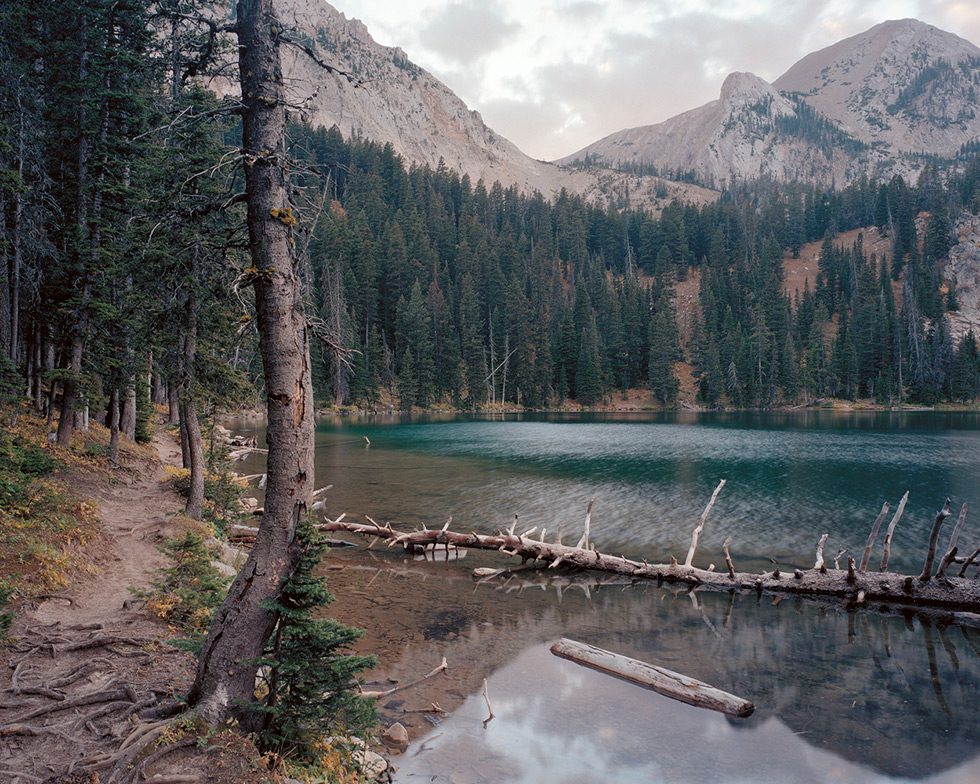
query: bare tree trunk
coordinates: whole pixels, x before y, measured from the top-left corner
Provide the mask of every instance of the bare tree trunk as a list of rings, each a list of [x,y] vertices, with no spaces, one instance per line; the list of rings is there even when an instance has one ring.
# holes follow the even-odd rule
[[[168,424],[177,424],[180,420],[178,405],[178,391],[176,382],[172,379],[167,379],[167,401],[169,409],[168,418]]]
[[[254,287],[268,408],[268,440],[267,483],[264,512],[253,549],[215,616],[200,657],[196,679],[188,700],[208,722],[237,718],[246,730],[256,727],[260,718],[248,707],[254,700],[256,663],[278,619],[266,606],[295,568],[299,554],[296,530],[310,503],[313,486],[313,407],[307,327],[295,265],[291,229],[295,221],[286,188],[284,95],[278,37],[281,26],[269,0],[239,0],[237,16],[242,100],[245,105],[243,137],[250,251],[255,269]]]
[[[125,436],[132,441],[135,441],[136,421],[136,392],[135,387],[130,381],[126,388],[126,396],[122,406],[122,411],[120,427]],[[131,350],[127,354],[131,355]]]
[[[119,427],[120,417],[119,394],[118,386],[114,384],[110,393],[109,407],[110,429],[109,454],[110,460],[114,463],[118,463],[119,441],[120,430]]]
[[[197,276],[197,253],[195,249],[191,269],[191,289],[188,295],[186,310],[186,331],[184,339],[184,353],[183,362],[184,374],[181,405],[186,436],[187,454],[189,458],[190,478],[188,495],[185,507],[185,514],[193,519],[200,520],[203,514],[205,469],[200,422],[196,404],[195,371],[197,335],[198,301],[194,290]]]
[[[180,433],[180,441],[182,456],[182,467],[189,470],[191,466],[191,458],[189,446],[189,437],[187,427],[187,422],[186,411],[183,405],[178,404]]]
[[[196,403],[189,395],[181,405],[187,434],[187,454],[190,472],[190,483],[187,500],[185,506],[185,514],[193,519],[200,520],[203,514],[205,467],[200,424]]]
[[[75,409],[78,397],[78,380],[81,374],[84,343],[82,335],[76,331],[72,341],[70,364],[68,368],[69,374],[64,381],[63,385],[61,409],[57,433],[57,441],[59,445],[66,447],[70,445],[74,429],[74,419]]]
[[[20,91],[18,91],[19,127],[18,156],[18,186],[16,190],[14,210],[12,272],[10,284],[11,288],[10,337],[11,344],[10,359],[16,364],[19,358],[19,339],[20,277],[23,264],[23,224],[24,202],[23,191],[25,160],[25,112],[21,99]]]

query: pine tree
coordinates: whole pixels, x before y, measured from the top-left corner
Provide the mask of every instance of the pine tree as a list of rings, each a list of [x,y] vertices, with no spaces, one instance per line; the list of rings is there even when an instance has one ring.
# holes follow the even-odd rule
[[[596,404],[602,397],[604,386],[597,328],[594,317],[590,317],[587,322],[581,334],[579,355],[576,365],[575,377],[576,381],[575,392],[576,399],[580,404],[588,406]]]
[[[314,618],[313,613],[333,601],[323,578],[315,573],[326,546],[323,538],[308,519],[301,524],[297,532],[301,553],[296,567],[275,598],[267,603],[267,609],[276,615],[278,622],[262,657],[257,663],[263,670],[267,694],[256,708],[263,718],[259,734],[260,746],[281,756],[307,757],[315,754],[316,741],[324,737],[362,734],[377,722],[376,709],[372,700],[358,695],[356,675],[376,665],[376,657],[353,655],[349,651],[354,642],[362,636],[363,630],[349,627],[332,619]]]
[[[664,405],[671,405],[676,401],[679,387],[679,383],[674,368],[674,363],[678,358],[679,352],[676,323],[676,317],[673,301],[673,288],[668,279],[659,287],[649,330],[649,353],[648,380],[651,390],[658,401]]]

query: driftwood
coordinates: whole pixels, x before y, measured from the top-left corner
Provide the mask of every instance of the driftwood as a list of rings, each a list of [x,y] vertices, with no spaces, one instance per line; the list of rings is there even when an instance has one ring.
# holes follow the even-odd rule
[[[923,582],[928,582],[931,578],[931,573],[936,551],[940,530],[942,525],[951,512],[951,500],[947,498],[943,507],[937,514],[931,533],[929,541],[926,559],[919,580]]]
[[[890,547],[894,531],[903,514],[909,495],[909,491],[906,491],[901,500],[895,515],[889,525],[886,534],[883,545],[883,555],[880,567],[881,572],[887,571],[890,552]]]
[[[436,547],[493,550],[518,558],[523,562],[542,562],[551,568],[560,566],[611,573],[633,578],[678,583],[710,590],[737,590],[748,588],[767,592],[842,598],[854,604],[861,596],[861,604],[880,603],[909,606],[926,606],[980,612],[980,580],[945,575],[940,579],[920,579],[886,572],[860,573],[850,558],[844,570],[827,568],[823,555],[827,534],[820,537],[814,569],[795,569],[792,574],[783,574],[778,569],[761,573],[736,572],[728,556],[726,572],[681,565],[672,557],[670,563],[653,564],[601,552],[590,542],[587,547],[573,546],[531,538],[535,529],[516,534],[516,517],[508,530],[491,535],[450,531],[448,522],[440,529],[421,528],[415,531],[399,531],[388,524],[347,522],[342,516],[317,526],[321,531],[357,533],[417,553]],[[938,524],[930,538],[932,556],[926,560],[930,573],[938,536]],[[893,523],[897,522],[904,505],[904,498]],[[591,521],[591,505],[586,522]],[[847,550],[842,548],[838,558]]]
[[[868,537],[860,565],[859,572],[866,572],[871,553],[882,523],[889,510],[889,504],[885,501],[879,514],[874,522]]]
[[[692,540],[684,564],[687,568],[693,566],[693,560],[699,540],[708,516],[715,503],[720,492],[724,487],[726,480],[721,478],[700,518],[699,522],[692,533]]]
[[[695,679],[670,670],[617,654],[589,645],[567,639],[561,639],[551,646],[551,652],[558,656],[652,690],[664,695],[697,707],[704,708],[743,718],[751,715],[755,709],[753,703]]]
[[[958,551],[957,544],[960,529],[966,517],[968,510],[968,504],[964,502],[958,518],[951,535],[946,554],[944,555],[939,568],[936,574],[936,578],[943,578],[948,567],[955,559]]]

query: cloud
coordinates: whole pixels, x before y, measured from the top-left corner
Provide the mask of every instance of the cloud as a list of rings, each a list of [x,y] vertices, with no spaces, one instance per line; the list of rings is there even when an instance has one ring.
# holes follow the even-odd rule
[[[482,57],[498,48],[507,37],[515,34],[521,26],[506,19],[504,10],[497,4],[471,0],[467,2],[458,2],[446,7],[420,30],[418,36],[419,42],[428,49],[442,56],[451,63],[463,64]]]
[[[980,5],[966,0],[815,0],[789,3],[776,0],[612,0],[452,0],[343,0],[341,10],[362,18],[381,43],[402,47],[415,62],[433,72],[484,118],[490,126],[535,158],[552,159],[567,155],[608,134],[624,128],[656,123],[718,97],[723,80],[730,71],[749,71],[771,82],[806,54],[864,30],[888,18],[915,17],[980,43]]]

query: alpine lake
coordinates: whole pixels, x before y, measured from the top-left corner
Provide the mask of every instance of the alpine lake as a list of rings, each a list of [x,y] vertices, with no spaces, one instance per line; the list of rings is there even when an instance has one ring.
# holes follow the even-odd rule
[[[382,690],[417,679],[447,658],[449,671],[378,702],[384,722],[399,721],[409,729],[412,744],[394,759],[395,781],[464,784],[519,782],[698,784],[705,782],[980,782],[980,617],[941,617],[772,595],[715,593],[603,575],[544,570],[478,581],[473,568],[518,566],[499,553],[442,551],[416,556],[350,535],[356,547],[330,550],[322,566],[335,600],[326,613],[366,631],[356,650],[379,656],[370,687]],[[720,478],[728,480],[704,528],[695,563],[725,568],[720,546],[728,536],[738,570],[811,568],[819,535],[828,533],[828,561],[842,548],[859,558],[874,518],[886,500],[894,509],[905,490],[910,499],[892,542],[890,570],[915,574],[921,569],[932,521],[948,495],[954,512],[939,541],[942,554],[962,502],[973,510],[960,532],[961,552],[980,546],[980,412],[714,413],[321,418],[317,432],[317,487],[329,484],[326,513],[358,521],[366,516],[408,530],[422,524],[485,533],[507,528],[518,514],[518,532],[534,527],[571,544],[580,537],[588,501],[593,498],[592,539],[601,551],[654,561],[683,560],[696,522]],[[555,657],[548,646],[564,636],[684,673],[755,702],[754,715],[740,720],[684,704]],[[264,428],[254,420],[236,418],[229,426],[264,443]],[[237,464],[242,473],[262,471],[262,456]],[[870,563],[876,569],[881,556],[881,535]],[[494,717],[489,723],[484,678]]]

